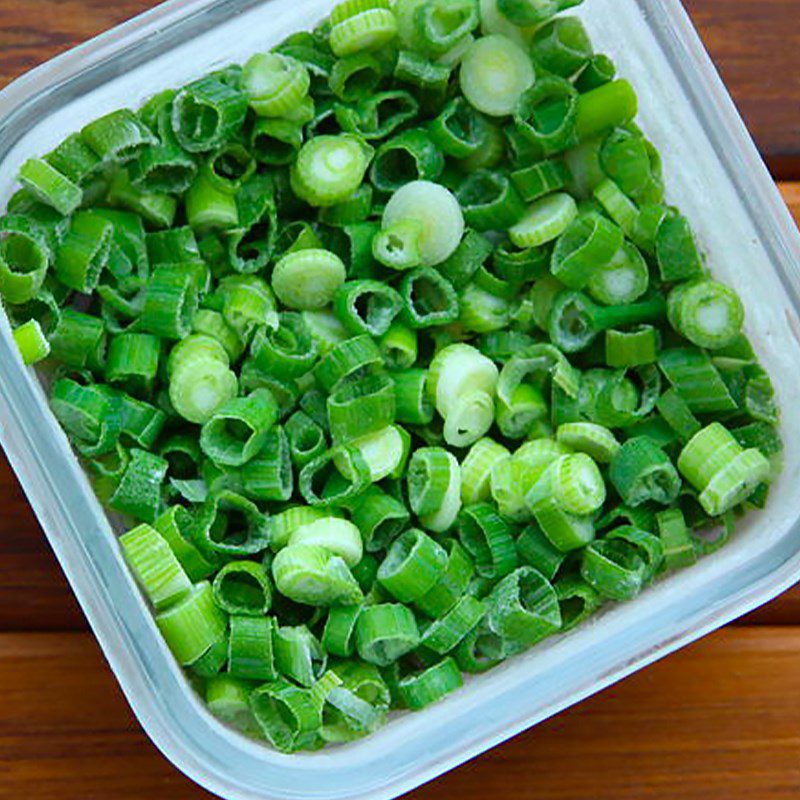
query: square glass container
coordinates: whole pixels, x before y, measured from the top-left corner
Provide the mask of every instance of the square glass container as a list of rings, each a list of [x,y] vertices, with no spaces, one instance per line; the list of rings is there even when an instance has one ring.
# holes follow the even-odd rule
[[[689,569],[658,582],[634,601],[611,608],[572,633],[551,639],[485,675],[469,679],[463,689],[422,713],[400,714],[371,738],[312,754],[284,756],[223,726],[206,711],[160,638],[147,607],[123,563],[112,526],[50,410],[34,371],[22,367],[5,316],[0,313],[0,440],[136,716],[155,743],[176,766],[206,788],[230,800],[384,800],[406,792],[771,599],[800,578],[800,508],[794,494],[800,474],[800,352],[800,237],[731,101],[678,0],[589,0],[575,11],[584,19],[598,49],[609,53],[639,92],[642,125],[664,156],[669,201],[678,204],[691,221],[715,275],[733,285],[746,301],[748,334],[774,380],[784,416],[785,468],[764,512],[750,514],[728,546]],[[335,4],[327,0],[173,0],[27,74],[0,92],[0,199],[10,197],[18,168],[28,157],[44,153],[92,119],[124,105],[134,107],[158,90],[180,85],[212,69],[270,47],[287,34],[311,26]]]

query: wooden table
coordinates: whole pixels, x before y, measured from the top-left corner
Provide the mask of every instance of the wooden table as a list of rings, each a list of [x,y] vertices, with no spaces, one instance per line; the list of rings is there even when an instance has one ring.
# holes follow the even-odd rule
[[[800,797],[800,590],[793,590],[763,609],[646,670],[413,793],[415,800],[449,797],[472,800],[498,795],[514,800],[640,800],[647,798],[782,800]],[[161,758],[135,721],[101,655],[13,475],[0,456],[0,797],[31,800],[175,800],[209,797]],[[687,0],[687,6],[796,217],[800,218],[800,172],[800,21],[796,0]],[[155,4],[152,0],[0,0],[0,85],[59,52]]]

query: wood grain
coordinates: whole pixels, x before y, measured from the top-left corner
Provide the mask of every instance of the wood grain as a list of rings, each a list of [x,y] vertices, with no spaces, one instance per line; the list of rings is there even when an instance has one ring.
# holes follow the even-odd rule
[[[800,72],[797,68],[797,53],[800,46],[800,27],[798,23],[797,0],[685,0],[685,4],[776,178],[800,178],[800,125],[796,114],[800,103]],[[0,84],[55,55],[120,22],[156,5],[152,0],[23,0],[0,0]]]
[[[543,800],[705,800],[717,796],[730,800],[796,800],[800,792],[800,735],[796,722],[800,714],[800,629],[728,628],[674,655],[407,796],[411,800],[483,800],[490,796]],[[140,800],[145,797],[184,800],[210,797],[169,766],[141,732],[89,634],[0,634],[0,684],[5,690],[0,709],[0,797],[31,800]]]

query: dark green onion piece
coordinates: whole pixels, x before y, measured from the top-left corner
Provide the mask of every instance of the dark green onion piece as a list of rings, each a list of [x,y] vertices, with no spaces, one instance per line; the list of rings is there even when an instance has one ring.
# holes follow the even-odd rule
[[[168,464],[164,459],[139,449],[133,449],[130,454],[131,460],[108,504],[115,510],[145,522],[154,523],[159,515],[161,508],[161,488],[167,472]]]
[[[306,414],[302,411],[298,411],[286,421],[285,430],[289,443],[292,462],[297,469],[302,469],[306,464],[325,453],[329,449],[324,430],[318,425]]]
[[[590,299],[580,292],[563,292],[554,299],[550,312],[548,326],[551,339],[555,345],[565,352],[571,353],[586,349],[602,331],[612,328],[643,323],[655,322],[665,315],[666,305],[662,297],[657,295],[640,303],[605,307],[594,304]]]
[[[61,314],[55,327],[49,337],[52,355],[63,364],[78,369],[88,368],[94,370],[100,370],[106,361],[106,335],[102,321],[96,317],[76,311],[71,308],[65,308]]]
[[[236,556],[246,556],[262,552],[268,546],[269,534],[267,519],[253,503],[240,495],[228,490],[223,490],[208,500],[198,511],[195,532],[195,543],[205,552]]]
[[[361,532],[365,547],[368,552],[380,552],[387,549],[408,525],[410,515],[403,503],[376,486],[372,486],[352,504],[351,519]]]
[[[558,240],[553,251],[551,266],[552,274],[565,285],[574,289],[582,289],[591,279],[595,272],[608,266],[621,247],[624,239],[622,232],[616,225],[600,215],[588,214],[577,218],[566,230]]]
[[[245,93],[210,75],[190,84],[179,91],[174,100],[172,112],[172,124],[176,137],[183,148],[192,153],[211,151],[236,134],[243,124],[249,99]]]
[[[555,75],[546,75],[541,77],[522,95],[514,115],[514,128],[518,134],[539,157],[562,152],[574,144],[578,112],[579,95],[570,82]]]
[[[578,17],[563,17],[552,21],[537,29],[532,41],[531,53],[535,63],[544,70],[569,79],[583,68],[591,57],[593,52],[591,43],[583,25]]]
[[[396,290],[382,282],[373,280],[360,280],[344,282],[338,289],[334,301],[334,308],[337,316],[351,334],[369,334],[375,337],[385,334],[394,320],[400,313],[403,307],[403,300]]]
[[[44,283],[48,270],[50,259],[50,252],[43,231],[27,218],[16,214],[10,214],[0,219],[0,297],[8,304],[21,304],[30,301],[38,294]]]
[[[83,190],[45,160],[37,159],[30,159],[21,166],[19,173],[19,179],[23,187],[40,202],[54,209],[64,216],[71,214],[81,205],[84,195]]]
[[[329,391],[333,390],[341,381],[357,373],[367,373],[382,365],[381,355],[378,347],[370,336],[362,335],[347,340],[335,346],[319,361],[314,369],[314,376],[323,388]]]
[[[457,97],[449,102],[437,117],[428,126],[429,134],[432,140],[445,155],[459,159],[465,159],[477,154],[487,144],[489,124],[483,116],[461,97]]]
[[[477,231],[504,230],[514,225],[525,214],[525,206],[523,201],[509,177],[503,173],[484,170],[477,170],[469,175],[459,187],[455,194],[463,210],[466,223]]]
[[[69,229],[56,254],[55,263],[55,271],[58,278],[64,285],[81,293],[88,294],[94,291],[98,284],[103,270],[107,265],[110,251],[113,228],[109,222],[88,212],[78,212],[72,218]]]
[[[464,508],[460,513],[458,522],[460,539],[465,549],[474,559],[477,572],[482,577],[500,579],[514,570],[518,566],[517,554],[512,535],[512,529],[504,519],[487,502]]]
[[[638,506],[645,502],[652,501],[665,505],[669,505],[676,500],[681,488],[681,481],[677,471],[667,455],[646,436],[627,440],[612,458],[609,471],[610,480],[626,504],[632,507]]]
[[[232,615],[261,616],[269,612],[272,600],[272,589],[269,577],[262,565],[252,561],[234,561],[225,564],[217,574],[212,585],[215,603],[224,611]]]
[[[117,386],[134,395],[149,395],[154,385],[159,364],[161,346],[158,338],[149,334],[126,333],[113,337],[109,346],[105,375],[110,384]]]
[[[370,171],[371,180],[376,189],[383,192],[392,193],[407,183],[417,180],[435,181],[440,177],[445,165],[444,157],[424,128],[414,128],[403,132],[381,145],[376,152]]]
[[[403,303],[402,318],[412,329],[421,329],[445,325],[456,321],[459,316],[459,301],[455,290],[439,271],[431,267],[421,267],[408,273],[403,277],[400,287],[400,292]]]
[[[251,352],[254,365],[261,371],[282,378],[296,378],[307,373],[315,363],[318,353],[317,346],[300,314],[286,311],[279,316],[278,326],[274,329],[259,327],[251,344]]]
[[[602,601],[598,593],[585,581],[576,575],[568,575],[556,582],[554,586],[558,600],[562,621],[562,631],[571,630],[593,615],[600,606]]]
[[[384,375],[377,375],[345,383],[328,396],[327,405],[330,431],[335,444],[342,444],[383,429],[395,421],[395,392],[393,380]]]
[[[359,655],[363,660],[381,667],[388,666],[407,653],[415,649],[419,643],[420,635],[413,612],[405,606],[400,604],[386,603],[364,607],[358,619],[356,627],[356,647]]]
[[[507,655],[520,652],[558,631],[562,623],[558,600],[553,586],[539,573],[531,567],[521,567],[499,581],[487,599],[488,611],[488,623],[491,630],[503,639]]]
[[[412,710],[419,710],[439,700],[462,686],[462,677],[456,662],[451,658],[446,658],[419,674],[405,676],[399,683],[399,693],[405,705]]]
[[[732,411],[736,410],[737,405],[720,374],[707,354],[700,350],[691,348],[677,348],[662,351],[658,360],[658,366],[680,396],[694,413],[708,413]]]
[[[290,447],[286,431],[280,427],[275,427],[268,432],[265,442],[258,453],[240,468],[240,477],[244,494],[257,501],[288,501],[293,493],[294,482]]]
[[[681,281],[701,277],[703,270],[703,264],[688,221],[682,216],[675,214],[667,214],[663,219],[658,227],[655,239],[655,252],[660,273],[662,280],[667,283]]]

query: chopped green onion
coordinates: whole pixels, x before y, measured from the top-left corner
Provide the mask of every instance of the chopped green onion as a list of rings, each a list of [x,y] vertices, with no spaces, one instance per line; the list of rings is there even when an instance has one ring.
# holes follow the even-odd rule
[[[503,117],[513,112],[521,96],[534,82],[535,75],[532,63],[527,53],[513,41],[501,35],[491,35],[476,40],[470,47],[462,61],[460,77],[461,90],[469,103],[479,111],[494,117]]]
[[[358,137],[350,134],[342,134],[337,136],[319,136],[306,142],[300,151],[291,171],[292,187],[297,196],[314,206],[331,206],[346,200],[359,188],[372,158],[373,149]]]
[[[290,308],[304,310],[315,310],[323,308],[331,302],[338,288],[344,283],[346,276],[345,267],[340,258],[333,253],[322,249],[304,249],[286,255],[275,265],[272,275],[272,287],[280,301]]]
[[[361,598],[361,591],[343,559],[320,545],[290,544],[279,551],[272,564],[272,571],[276,587],[281,594],[296,602],[312,606],[327,607],[332,605],[357,603]]]
[[[33,365],[48,357],[51,351],[51,347],[37,320],[32,319],[15,328],[13,332],[14,341],[25,365]]]
[[[741,299],[728,287],[712,280],[702,280],[680,285],[671,292],[668,302],[668,314],[670,322],[674,329],[694,344],[705,349],[719,350],[734,342],[741,333],[744,315]]]
[[[491,630],[503,639],[507,653],[520,652],[559,630],[562,623],[558,600],[553,586],[539,573],[531,567],[520,567],[502,580],[496,585],[487,599],[488,611],[488,623]]]
[[[646,436],[627,440],[613,457],[610,465],[609,474],[610,479],[625,503],[633,508],[647,501],[653,501],[667,506],[676,500],[681,488],[680,478],[674,466],[667,455]]]
[[[375,50],[387,44],[397,36],[397,21],[386,0],[345,0],[334,9],[330,19],[331,26],[329,42],[331,49],[336,56],[343,57],[366,50]]]
[[[419,250],[419,262],[409,266],[435,266],[445,261],[454,253],[460,242],[464,231],[464,218],[457,200],[444,186],[421,180],[410,182],[394,193],[385,209],[382,222],[384,232],[393,231],[400,223],[417,225],[412,242]]]
[[[120,542],[126,561],[136,576],[147,596],[157,610],[164,610],[188,594],[191,588],[189,579],[168,544],[155,529],[147,525],[140,525],[122,536]]]
[[[356,646],[358,654],[364,661],[382,667],[387,667],[401,657],[416,648],[420,639],[420,635],[413,612],[406,606],[394,602],[363,607],[356,624]]]
[[[224,636],[226,627],[226,615],[214,604],[211,585],[204,581],[192,587],[189,593],[176,603],[156,615],[156,623],[167,644],[177,660],[182,666],[194,663],[212,646]]]

